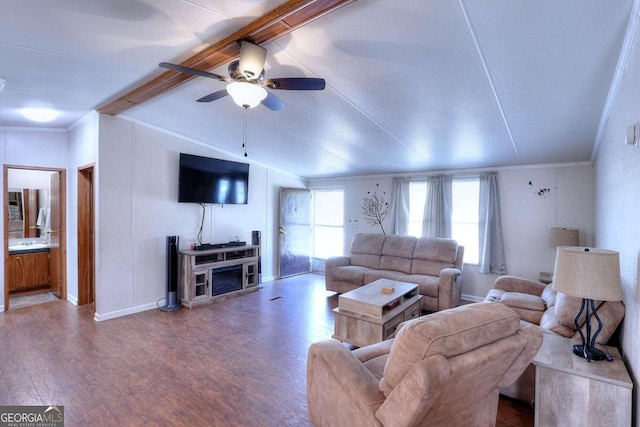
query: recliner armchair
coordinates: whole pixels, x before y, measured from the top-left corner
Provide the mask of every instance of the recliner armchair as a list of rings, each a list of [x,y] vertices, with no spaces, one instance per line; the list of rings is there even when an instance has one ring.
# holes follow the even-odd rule
[[[315,343],[309,348],[307,366],[307,394],[309,417],[315,426],[441,426],[462,425],[493,426],[496,420],[499,390],[513,382],[533,359],[542,342],[542,334],[537,326],[529,325],[523,327],[517,314],[509,308],[500,304],[477,303],[442,311],[408,321],[400,325],[394,339],[351,351],[337,340],[326,340]]]
[[[484,302],[499,302],[510,307],[520,316],[523,321],[540,326],[541,330],[546,333],[552,333],[576,340],[580,340],[580,335],[575,326],[574,320],[581,306],[581,298],[573,297],[553,290],[552,284],[545,284],[516,276],[504,275],[497,278],[492,289],[487,294]],[[605,345],[615,332],[624,317],[625,311],[624,304],[620,301],[596,302],[598,315],[603,323],[603,327],[596,340],[597,344]],[[520,377],[510,386],[500,391],[504,395],[528,402],[533,402],[535,394],[535,367],[532,363]],[[585,313],[579,321],[585,335]],[[592,325],[598,324],[592,319]]]

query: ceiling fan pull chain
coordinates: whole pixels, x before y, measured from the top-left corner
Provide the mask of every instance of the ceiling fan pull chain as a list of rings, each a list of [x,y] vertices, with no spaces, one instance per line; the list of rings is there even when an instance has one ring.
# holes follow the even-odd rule
[[[247,145],[247,113],[248,107],[246,106],[244,107],[243,118],[243,141],[242,146],[244,150],[244,157],[248,157],[246,143]]]

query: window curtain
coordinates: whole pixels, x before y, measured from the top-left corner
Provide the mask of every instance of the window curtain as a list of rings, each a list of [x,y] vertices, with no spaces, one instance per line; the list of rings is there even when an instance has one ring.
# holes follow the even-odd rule
[[[451,238],[452,230],[452,175],[435,175],[427,178],[427,188],[423,219],[422,236],[427,237],[434,237]]]
[[[410,207],[409,196],[410,192],[409,185],[409,179],[405,177],[394,177],[392,181],[392,198],[391,202],[392,222],[392,233],[396,235],[407,235],[409,228],[409,211]]]
[[[485,274],[493,273],[500,274],[506,274],[507,271],[506,266],[501,223],[501,216],[500,199],[498,183],[498,172],[487,172],[480,174],[479,180],[480,184],[479,207],[479,244],[480,248],[478,271]]]

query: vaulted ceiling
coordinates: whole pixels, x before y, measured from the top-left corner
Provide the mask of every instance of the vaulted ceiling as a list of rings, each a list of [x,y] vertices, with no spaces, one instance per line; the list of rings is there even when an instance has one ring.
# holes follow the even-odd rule
[[[606,2],[598,0],[457,0],[355,0],[267,43],[266,77],[323,77],[327,82],[325,91],[272,91],[288,105],[281,112],[260,106],[247,111],[247,147],[249,159],[305,178],[590,161],[631,16],[633,0]],[[126,94],[166,72],[157,66],[159,62],[181,63],[282,6],[292,4],[292,0],[145,0],[124,2],[112,0],[5,1],[0,18],[0,79],[7,81],[0,95],[0,127],[68,127],[92,109],[104,109]],[[224,82],[198,77],[123,111],[118,114],[208,144],[227,153],[242,156],[243,110],[228,97],[209,103],[196,103],[199,97],[224,88]],[[20,116],[21,108],[47,106],[62,112],[55,121],[37,125]],[[226,64],[209,71],[227,76]]]

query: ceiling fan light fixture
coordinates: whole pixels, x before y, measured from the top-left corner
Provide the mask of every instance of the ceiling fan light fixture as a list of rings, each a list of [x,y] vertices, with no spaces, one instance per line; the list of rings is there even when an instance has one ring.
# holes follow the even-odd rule
[[[233,82],[226,86],[227,91],[237,105],[246,108],[252,108],[257,106],[260,102],[266,98],[267,92],[264,88],[255,84],[244,82]]]

